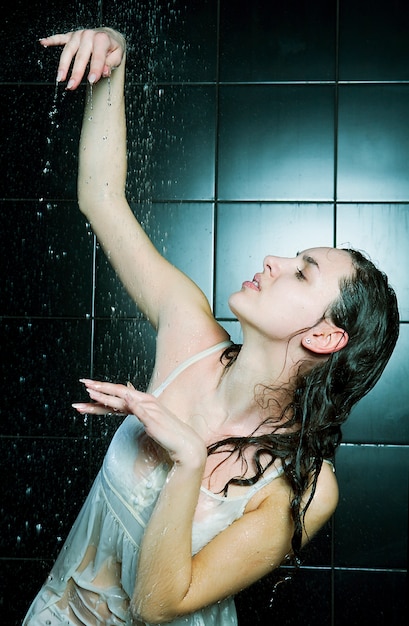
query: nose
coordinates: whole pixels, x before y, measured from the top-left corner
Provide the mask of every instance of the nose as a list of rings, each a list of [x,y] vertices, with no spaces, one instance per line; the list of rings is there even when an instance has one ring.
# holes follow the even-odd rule
[[[283,258],[271,255],[269,255],[264,258],[263,265],[264,270],[274,276],[279,274],[282,269],[282,264]]]

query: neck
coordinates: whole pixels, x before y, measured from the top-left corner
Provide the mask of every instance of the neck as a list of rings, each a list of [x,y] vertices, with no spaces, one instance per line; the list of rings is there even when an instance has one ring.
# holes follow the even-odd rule
[[[288,345],[284,346],[280,345],[275,346],[264,341],[258,346],[243,344],[242,348],[235,361],[225,370],[216,390],[216,397],[217,405],[222,409],[223,425],[229,428],[242,429],[248,434],[257,428],[267,417],[271,417],[273,409],[271,399],[275,399],[281,408],[291,401],[292,395],[288,385],[296,370],[296,365],[289,357]],[[265,388],[269,388],[268,395],[263,403],[262,396]]]

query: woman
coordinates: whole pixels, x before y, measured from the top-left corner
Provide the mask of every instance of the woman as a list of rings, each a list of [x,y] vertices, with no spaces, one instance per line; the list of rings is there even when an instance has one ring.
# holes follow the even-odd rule
[[[340,428],[353,406],[378,380],[393,350],[398,334],[397,300],[384,275],[357,251],[326,248],[307,249],[293,258],[265,257],[262,271],[229,298],[229,306],[242,325],[243,346],[232,345],[225,330],[215,320],[203,292],[156,251],[134,217],[125,198],[126,140],[124,105],[125,46],[122,36],[108,28],[57,35],[40,41],[45,46],[63,45],[57,80],[65,80],[74,62],[66,89],[77,89],[90,61],[88,80],[93,86],[92,103],[87,104],[80,143],[79,204],[124,285],[157,331],[156,361],[148,393],[123,385],[84,380],[91,402],[72,405],[82,414],[124,413],[128,415],[114,437],[89,496],[48,579],[30,609],[23,625],[68,624],[104,625],[160,623],[225,626],[237,624],[233,595],[273,570],[289,555],[297,562],[301,548],[333,514],[338,500],[337,483],[330,460],[340,440]]]

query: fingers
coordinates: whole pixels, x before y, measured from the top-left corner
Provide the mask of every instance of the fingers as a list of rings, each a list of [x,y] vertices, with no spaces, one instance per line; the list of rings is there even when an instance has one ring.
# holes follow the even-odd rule
[[[72,71],[66,88],[72,90],[76,89],[85,75],[89,63],[88,79],[90,83],[95,83],[102,77],[110,76],[112,69],[121,64],[125,47],[125,40],[119,33],[108,28],[103,28],[94,30],[83,30],[55,35],[40,39],[40,44],[45,47],[64,46],[60,59],[57,75],[57,82],[66,81],[72,63]]]
[[[85,73],[92,50],[92,37],[91,32],[86,31],[73,33],[70,39],[65,45],[61,54],[60,59],[57,76],[57,80],[64,81],[67,77],[72,61],[74,60],[70,78],[67,85],[67,89],[74,89],[78,87]]]
[[[76,403],[73,407],[81,413],[105,414],[109,412],[128,414],[130,412],[130,399],[135,406],[150,395],[137,391],[130,382],[127,386],[119,384],[108,383],[96,381],[89,379],[79,379],[85,386],[88,394],[95,403]],[[132,393],[132,398],[128,398],[130,390]]]
[[[80,44],[77,49],[73,67],[67,89],[75,89],[81,81],[86,71],[88,63],[90,61],[90,69],[88,75],[88,79],[90,83],[96,83],[103,75],[108,76],[111,68],[107,68],[106,63],[107,56],[111,43],[108,35],[102,32],[84,31],[81,35]],[[71,50],[68,50],[67,56],[71,55]],[[63,54],[68,49],[68,44],[64,50]],[[73,42],[73,49],[77,43]]]
[[[64,45],[68,42],[73,33],[72,32],[68,32],[64,34],[57,34],[47,37],[39,39],[40,44],[44,46],[44,47],[48,47]]]
[[[107,407],[99,405],[95,403],[73,403],[71,406],[82,415],[88,414],[99,415],[107,415],[111,412]],[[117,413],[115,410],[113,413]],[[117,415],[120,415],[119,411]]]

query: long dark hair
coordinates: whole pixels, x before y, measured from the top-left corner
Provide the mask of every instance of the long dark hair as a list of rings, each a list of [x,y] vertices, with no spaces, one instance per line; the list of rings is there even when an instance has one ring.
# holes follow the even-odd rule
[[[304,515],[315,493],[317,479],[324,459],[331,459],[340,443],[342,436],[341,428],[355,404],[372,389],[381,375],[395,347],[399,331],[399,316],[396,296],[385,275],[361,252],[351,249],[345,249],[351,256],[354,270],[352,276],[341,280],[339,296],[326,312],[325,317],[348,333],[349,341],[344,348],[331,354],[325,362],[320,361],[306,372],[302,363],[299,369],[291,402],[281,407],[279,402],[270,399],[279,397],[280,390],[263,386],[263,392],[259,395],[261,404],[270,401],[269,407],[279,407],[263,424],[263,432],[266,425],[271,426],[270,434],[258,435],[256,430],[250,437],[232,437],[212,444],[208,449],[209,455],[228,450],[244,459],[245,450],[252,450],[254,475],[249,478],[239,477],[231,479],[224,488],[226,494],[229,484],[250,485],[256,483],[266,470],[277,459],[281,459],[285,475],[292,490],[291,511],[294,527],[292,542],[293,561],[298,564],[300,555]],[[236,344],[227,348],[222,355],[222,360],[228,368],[236,359],[241,347]],[[311,487],[309,501],[303,504],[303,495]],[[267,456],[271,461],[267,464],[260,461]],[[280,433],[276,432],[280,421]],[[283,432],[284,425],[288,432]]]

